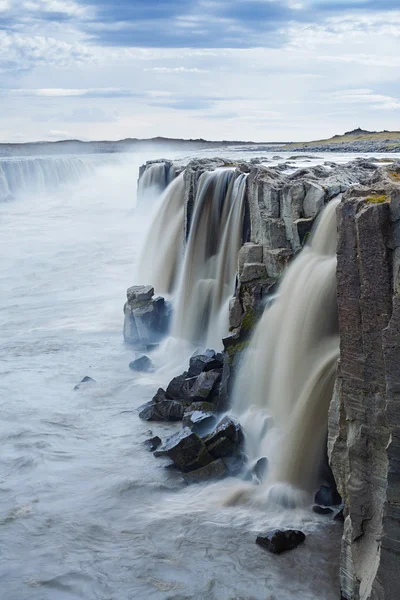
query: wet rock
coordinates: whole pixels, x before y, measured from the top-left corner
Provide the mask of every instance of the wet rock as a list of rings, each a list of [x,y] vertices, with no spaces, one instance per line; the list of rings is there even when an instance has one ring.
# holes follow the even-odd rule
[[[236,448],[234,442],[226,437],[221,437],[215,441],[211,444],[207,445],[208,450],[211,456],[215,459],[219,458],[223,458],[232,456],[235,452]]]
[[[151,286],[133,286],[127,289],[127,299],[129,303],[136,301],[141,302],[149,300],[153,297],[154,293],[154,288]]]
[[[148,450],[152,452],[158,448],[162,443],[162,439],[157,436],[155,436],[146,440],[145,440],[144,444],[147,448]]]
[[[268,459],[265,457],[261,457],[256,463],[253,470],[254,475],[255,475],[260,482],[264,480],[267,471],[268,465]]]
[[[214,431],[204,438],[204,440],[207,446],[211,446],[217,441],[222,438],[226,438],[232,442],[236,448],[240,447],[244,439],[242,429],[240,425],[236,420],[229,416],[225,416],[218,424]]]
[[[206,432],[211,430],[216,425],[215,410],[216,410],[215,405],[205,402],[194,402],[185,411],[183,417],[183,426],[188,427],[200,435],[204,435]]]
[[[85,376],[77,385],[75,385],[73,389],[75,390],[79,390],[82,386],[82,384],[89,384],[96,383],[96,380],[95,380],[89,376]]]
[[[152,361],[145,355],[142,356],[129,363],[129,368],[135,371],[140,372],[148,372],[152,369],[153,365]]]
[[[171,305],[161,297],[153,298],[154,290],[152,286],[133,286],[127,290],[127,301],[124,307],[124,338],[127,343],[143,348],[147,348],[159,342],[166,333],[168,329],[171,312]]]
[[[241,283],[245,283],[260,279],[267,278],[267,269],[265,263],[244,263],[240,279]]]
[[[228,469],[223,461],[219,459],[220,460],[215,460],[207,465],[199,469],[192,471],[188,473],[183,473],[183,477],[187,484],[201,483],[221,479],[225,477],[228,473]]]
[[[295,548],[305,541],[306,536],[303,532],[295,530],[273,530],[262,536],[258,536],[256,540],[257,544],[275,554],[279,554]]]
[[[333,509],[332,509],[328,507],[323,507],[318,505],[314,505],[312,508],[312,511],[317,514],[322,515],[331,515],[334,513]]]
[[[166,398],[165,391],[160,387],[153,399],[140,407],[139,408],[139,417],[144,420],[149,421],[178,421],[182,419],[184,411],[184,405],[179,401]]]
[[[202,401],[211,401],[218,396],[219,386],[221,379],[222,372],[221,368],[216,370],[212,370],[200,373],[200,374],[195,381],[190,391],[189,398],[191,402]]]
[[[338,512],[336,513],[334,517],[333,516],[334,521],[336,521],[344,523],[345,520],[344,515],[344,510],[343,508]]]
[[[322,485],[315,495],[315,499],[314,500],[316,504],[327,507],[330,506],[337,506],[342,504],[342,499],[337,490],[335,486]]]
[[[168,385],[166,392],[166,397],[170,399],[183,400],[188,400],[189,396],[190,390],[195,380],[188,377],[188,372],[185,371],[184,373],[180,375],[173,378]]]
[[[212,350],[204,354],[191,357],[187,376],[190,378],[199,376],[202,372],[206,372],[212,370],[218,369],[222,369],[223,363],[224,358],[222,353],[216,353]]]
[[[168,438],[162,446],[154,452],[155,457],[164,456],[168,456],[181,470],[186,471],[195,470],[212,462],[212,458],[209,454],[203,440],[195,433],[187,427]]]

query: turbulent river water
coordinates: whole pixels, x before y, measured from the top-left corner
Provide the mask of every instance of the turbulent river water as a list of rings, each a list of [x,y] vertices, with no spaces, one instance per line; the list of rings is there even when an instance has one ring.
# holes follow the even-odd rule
[[[122,341],[122,309],[126,288],[131,285],[137,256],[148,216],[134,212],[137,166],[150,156],[132,156],[102,162],[78,183],[64,184],[51,192],[30,194],[28,190],[0,206],[0,597],[5,600],[182,600],[186,599],[239,600],[337,600],[338,594],[338,560],[341,526],[305,510],[282,511],[258,505],[223,506],[234,481],[189,488],[141,445],[149,435],[148,426],[139,420],[134,410],[153,395],[159,384],[166,384],[172,375],[164,370],[149,376],[133,374],[127,367],[134,353]],[[255,545],[256,534],[279,525],[300,528],[310,536],[299,550],[276,558]],[[151,426],[153,433],[165,437],[175,429],[173,424]],[[86,374],[97,382],[72,389]]]

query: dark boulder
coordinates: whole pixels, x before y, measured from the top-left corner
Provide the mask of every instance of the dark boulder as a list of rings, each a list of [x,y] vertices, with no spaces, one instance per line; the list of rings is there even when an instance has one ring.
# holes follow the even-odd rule
[[[226,466],[223,461],[219,459],[214,461],[203,467],[199,469],[192,471],[188,473],[183,473],[183,477],[187,484],[200,483],[222,479],[228,474],[228,470]]]
[[[173,378],[168,385],[166,392],[166,397],[170,399],[180,400],[184,401],[188,401],[191,387],[195,380],[188,377],[188,372],[185,371],[184,373],[180,375]]]
[[[212,462],[212,458],[209,454],[203,440],[195,433],[186,427],[168,438],[160,448],[154,452],[155,457],[164,456],[168,456],[181,470],[186,471],[195,470]]]
[[[303,532],[295,530],[273,530],[262,536],[258,536],[256,540],[257,544],[275,554],[279,554],[295,548],[305,541],[306,536]]]
[[[208,450],[210,454],[214,459],[223,458],[229,457],[234,455],[236,448],[234,442],[230,439],[226,437],[220,437],[215,441],[211,444],[207,446]]]
[[[209,371],[200,373],[190,390],[189,396],[190,402],[203,401],[207,401],[211,402],[218,397],[219,390],[219,386],[221,379],[221,370],[211,370]]]
[[[326,485],[322,485],[315,495],[314,502],[321,506],[338,506],[342,504],[342,499],[337,490],[335,485],[331,486]]]
[[[229,416],[225,416],[218,424],[214,431],[204,438],[204,440],[207,446],[211,446],[218,440],[225,437],[229,440],[234,444],[236,448],[239,448],[244,440],[242,429],[239,423],[233,418]]]
[[[327,507],[323,507],[318,505],[314,505],[312,508],[313,512],[320,515],[332,515],[334,511],[331,508]]]
[[[189,427],[194,431],[200,435],[203,435],[214,427],[216,423],[215,412],[215,405],[205,402],[194,402],[185,411],[183,417],[183,427]]]
[[[148,439],[144,441],[144,445],[146,446],[148,450],[152,452],[158,448],[162,443],[162,439],[157,436]]]
[[[333,516],[334,521],[342,522],[343,523],[345,519],[344,514],[344,510],[343,508],[336,513],[334,517]]]
[[[145,355],[142,356],[129,363],[129,368],[135,371],[140,372],[148,372],[153,368],[153,364],[151,360]]]
[[[145,404],[139,407],[139,417],[144,420],[149,421],[177,421],[181,420],[184,412],[184,406],[180,401],[167,399],[165,395],[165,391],[160,387],[153,399]]]
[[[150,345],[157,344],[168,331],[169,324],[171,313],[171,305],[161,297],[153,298],[154,290],[152,286],[133,286],[127,290],[127,301],[124,307],[125,320],[124,321],[124,338],[127,343],[132,344],[138,347],[145,348]]]
[[[223,365],[223,354],[212,351],[207,350],[205,354],[192,356],[190,360],[188,375],[190,377],[195,377],[199,376],[202,372],[206,372],[212,370],[218,369],[222,369]]]
[[[75,385],[73,389],[75,390],[79,390],[82,386],[82,384],[89,384],[96,383],[96,380],[95,380],[89,376],[85,376],[77,385]]]

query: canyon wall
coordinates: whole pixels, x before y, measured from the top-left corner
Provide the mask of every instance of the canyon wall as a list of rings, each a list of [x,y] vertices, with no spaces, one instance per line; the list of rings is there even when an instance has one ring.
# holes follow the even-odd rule
[[[400,554],[400,276],[400,168],[393,166],[378,170],[368,186],[357,186],[346,191],[338,211],[338,243],[337,290],[340,334],[340,359],[335,392],[330,411],[328,449],[337,484],[344,501],[344,531],[342,543],[341,574],[342,597],[347,600],[361,600],[374,599],[395,600],[399,599],[398,570]]]

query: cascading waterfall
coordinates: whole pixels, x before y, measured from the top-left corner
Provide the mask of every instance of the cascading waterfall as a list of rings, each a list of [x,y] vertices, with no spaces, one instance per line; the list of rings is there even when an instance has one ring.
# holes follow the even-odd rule
[[[138,201],[139,203],[147,198],[152,198],[156,197],[165,190],[175,177],[175,170],[172,164],[161,162],[156,162],[148,165],[139,180],[138,187]]]
[[[151,283],[155,288],[157,292],[168,295],[172,293],[175,287],[183,254],[184,230],[184,172],[171,182],[160,199],[160,203],[148,232],[138,264],[137,280],[147,283],[151,272]]]
[[[92,161],[74,157],[38,157],[34,158],[0,159],[0,201],[8,200],[23,194],[33,195],[46,193],[59,187],[64,184],[78,183],[83,177],[93,175],[95,171],[95,165]]]
[[[227,303],[232,295],[237,268],[237,257],[242,241],[243,220],[244,216],[246,183],[247,174],[236,175],[234,168],[221,168],[214,171],[202,173],[199,180],[182,270],[175,298],[175,305],[172,332],[172,337],[195,343],[204,343],[217,349],[221,344],[221,340],[228,331],[228,312]]]
[[[316,483],[315,479],[326,434],[328,409],[333,391],[339,347],[336,294],[336,247],[337,237],[336,208],[340,200],[336,199],[328,204],[320,216],[310,241],[288,268],[273,304],[265,310],[241,365],[234,391],[233,411],[244,427],[246,434],[247,453],[252,461],[264,456],[268,458],[268,475],[261,489],[262,496],[286,505],[295,505],[300,502],[308,501]]]

